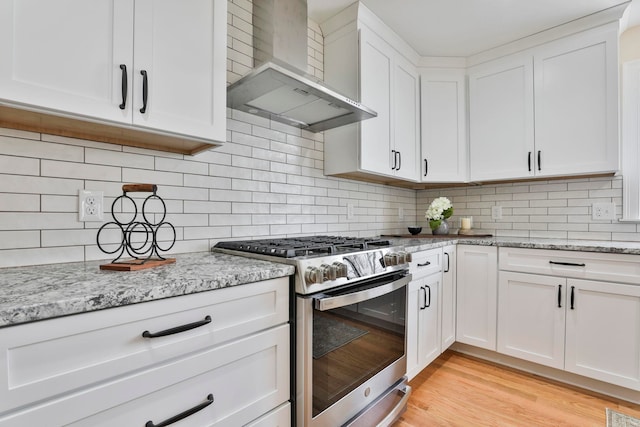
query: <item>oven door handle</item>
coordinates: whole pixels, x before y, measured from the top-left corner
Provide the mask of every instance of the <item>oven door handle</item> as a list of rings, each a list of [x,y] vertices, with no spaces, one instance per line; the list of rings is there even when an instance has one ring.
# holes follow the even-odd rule
[[[357,292],[347,293],[335,296],[328,296],[325,294],[314,296],[314,308],[320,311],[325,311],[350,305],[375,298],[392,292],[406,286],[411,280],[411,275],[407,275],[399,279],[382,285]]]

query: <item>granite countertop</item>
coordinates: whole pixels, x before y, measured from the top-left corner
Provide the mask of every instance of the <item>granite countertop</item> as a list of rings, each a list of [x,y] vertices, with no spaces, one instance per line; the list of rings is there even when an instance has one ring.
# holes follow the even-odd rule
[[[160,299],[250,283],[295,274],[293,266],[219,253],[203,252],[175,255],[176,263],[133,272],[104,271],[98,267],[106,261],[70,263],[8,268],[0,269],[0,327],[38,320]]]
[[[426,235],[422,237],[408,238],[387,236],[393,245],[404,246],[407,251],[413,252],[446,246],[453,244],[464,244],[488,246],[509,247],[574,251],[626,254],[640,255],[640,242],[580,240],[532,238],[500,237],[471,237],[459,235],[451,235],[447,237],[441,237],[433,238]]]

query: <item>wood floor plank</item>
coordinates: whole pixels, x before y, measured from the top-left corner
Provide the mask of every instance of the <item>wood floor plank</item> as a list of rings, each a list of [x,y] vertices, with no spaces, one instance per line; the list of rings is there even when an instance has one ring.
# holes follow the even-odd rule
[[[417,427],[430,426],[455,427],[459,426],[534,427],[562,426],[571,427],[605,427],[605,409],[609,408],[640,418],[640,406],[614,398],[485,361],[448,350],[410,382],[413,392],[406,412],[392,427]]]

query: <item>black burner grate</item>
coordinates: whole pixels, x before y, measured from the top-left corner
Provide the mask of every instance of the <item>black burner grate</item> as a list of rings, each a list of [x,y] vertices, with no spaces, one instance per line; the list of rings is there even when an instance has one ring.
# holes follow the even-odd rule
[[[285,258],[293,258],[301,256],[320,256],[328,254],[333,254],[341,252],[348,252],[361,251],[381,247],[389,246],[392,244],[388,240],[377,238],[366,238],[331,236],[306,236],[306,237],[252,240],[244,241],[230,241],[217,243],[214,247],[238,251],[275,256]]]

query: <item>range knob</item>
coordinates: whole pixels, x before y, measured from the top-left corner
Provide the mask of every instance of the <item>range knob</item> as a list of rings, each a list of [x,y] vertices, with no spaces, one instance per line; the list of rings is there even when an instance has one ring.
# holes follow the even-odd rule
[[[348,272],[346,264],[343,263],[338,261],[336,261],[331,265],[335,268],[336,272],[336,278],[346,277],[348,276]]]
[[[323,282],[323,276],[322,272],[319,268],[315,267],[308,267],[305,272],[304,276],[305,280],[308,284],[321,283]]]
[[[389,253],[384,256],[384,262],[386,267],[398,265],[398,255],[395,253]]]
[[[337,274],[336,268],[333,265],[323,264],[319,267],[322,273],[322,277],[323,281],[327,281],[327,280],[331,281],[336,280]]]
[[[398,253],[398,264],[404,264],[409,263],[412,261],[412,257],[411,253],[405,252],[406,251],[402,251]]]

